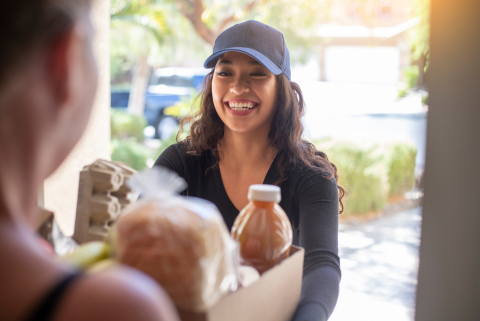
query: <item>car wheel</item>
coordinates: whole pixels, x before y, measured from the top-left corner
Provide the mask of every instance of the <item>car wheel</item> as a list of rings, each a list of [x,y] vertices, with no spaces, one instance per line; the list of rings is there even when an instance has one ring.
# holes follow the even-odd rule
[[[157,120],[155,128],[156,132],[156,137],[162,140],[165,140],[171,137],[171,135],[175,133],[176,132],[178,128],[178,124],[177,120],[173,117],[164,115],[161,115]]]

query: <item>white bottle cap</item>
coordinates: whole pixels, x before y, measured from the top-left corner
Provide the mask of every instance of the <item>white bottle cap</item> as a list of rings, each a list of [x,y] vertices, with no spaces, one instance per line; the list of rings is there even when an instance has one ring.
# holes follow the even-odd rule
[[[274,185],[260,184],[256,184],[249,187],[248,198],[251,202],[253,200],[257,201],[270,202],[274,202],[279,203],[281,199],[281,191],[280,187]]]

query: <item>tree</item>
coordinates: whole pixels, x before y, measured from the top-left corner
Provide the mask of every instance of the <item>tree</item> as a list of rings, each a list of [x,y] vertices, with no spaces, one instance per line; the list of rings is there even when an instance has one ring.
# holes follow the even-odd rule
[[[250,18],[258,20],[272,26],[282,32],[285,37],[287,45],[289,49],[292,63],[299,62],[306,62],[309,57],[318,50],[321,42],[317,29],[319,25],[329,19],[330,9],[334,0],[298,0],[294,1],[286,0],[271,0],[262,2],[257,8]]]
[[[424,74],[428,67],[429,60],[430,20],[430,0],[413,0],[413,16],[421,18],[419,22],[410,32],[410,42],[412,49],[412,60],[418,62],[419,68],[418,87],[424,87]]]
[[[191,24],[198,35],[207,43],[213,47],[216,37],[223,31],[234,23],[250,19],[254,19],[268,24],[281,31],[285,36],[289,48],[300,48],[298,52],[293,51],[292,60],[304,60],[308,53],[318,41],[315,28],[327,15],[331,0],[320,0],[316,1],[306,0],[289,1],[285,0],[248,0],[226,1],[200,0],[170,0],[175,3],[179,11]]]
[[[148,59],[154,45],[161,46],[166,38],[171,34],[166,17],[166,10],[154,0],[111,0],[112,35],[112,43],[115,36],[119,37],[117,43],[118,47],[114,47],[113,54],[117,54],[120,46],[123,50],[123,55],[134,61],[133,66],[133,73],[129,98],[128,109],[132,114],[143,115],[146,89],[148,84],[149,68]],[[115,31],[120,31],[120,34],[115,34]]]
[[[236,21],[247,14],[260,3],[261,0],[252,0],[242,7],[238,5],[238,2],[229,2],[230,12],[224,13],[221,18],[214,14],[213,8],[206,8],[204,4],[203,0],[174,0],[179,10],[192,24],[200,37],[212,46],[214,45],[215,40],[220,33],[226,28],[229,23]],[[217,2],[217,9],[219,7]]]

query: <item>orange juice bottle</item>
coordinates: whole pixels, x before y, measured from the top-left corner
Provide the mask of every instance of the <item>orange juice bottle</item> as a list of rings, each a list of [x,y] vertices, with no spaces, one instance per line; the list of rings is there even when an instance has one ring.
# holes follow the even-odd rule
[[[250,185],[248,195],[249,203],[239,214],[234,222],[232,230],[232,237],[239,242],[241,259],[241,264],[252,266],[261,274],[276,265],[283,259],[289,256],[292,239],[292,228],[289,219],[284,211],[279,205],[281,198],[280,187],[272,185],[260,184],[258,185]]]

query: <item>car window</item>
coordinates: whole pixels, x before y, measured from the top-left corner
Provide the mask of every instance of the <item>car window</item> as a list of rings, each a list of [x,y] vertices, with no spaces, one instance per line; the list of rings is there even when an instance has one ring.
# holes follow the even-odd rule
[[[160,76],[157,81],[157,85],[163,85],[177,87],[194,87],[193,83],[191,78],[176,76],[178,75],[174,75],[172,76]]]

